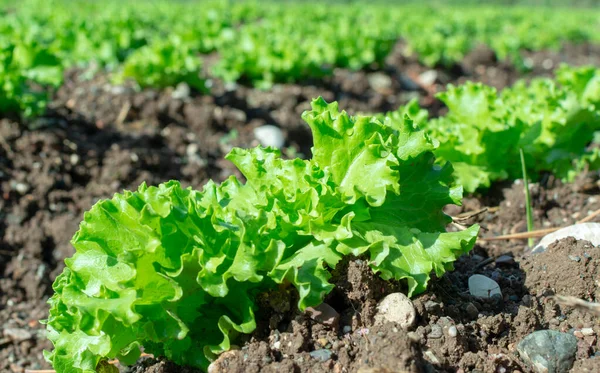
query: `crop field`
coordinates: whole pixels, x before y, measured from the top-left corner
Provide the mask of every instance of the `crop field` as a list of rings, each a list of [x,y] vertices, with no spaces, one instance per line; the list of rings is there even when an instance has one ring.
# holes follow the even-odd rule
[[[334,1],[0,0],[0,373],[333,372],[337,373],[436,372],[468,373],[600,372],[600,3],[585,0],[568,2],[502,1],[487,6],[476,1],[458,3]]]

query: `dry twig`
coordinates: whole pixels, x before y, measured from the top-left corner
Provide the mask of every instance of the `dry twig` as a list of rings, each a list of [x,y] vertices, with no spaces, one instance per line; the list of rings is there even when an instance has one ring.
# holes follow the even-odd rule
[[[572,296],[555,295],[551,298],[558,303],[567,306],[569,306],[583,310],[591,313],[600,318],[600,304],[586,301]]]
[[[131,104],[128,100],[122,107],[115,122],[118,125],[122,125],[124,122],[131,108]]]
[[[566,227],[552,227],[554,228],[549,228],[527,232],[503,235],[494,237],[480,237],[479,240],[486,241],[511,240],[509,239],[526,239],[531,238],[542,237],[547,234],[552,233],[556,231]],[[575,223],[578,224],[588,222],[600,215],[600,210],[598,210],[580,220]]]
[[[583,223],[588,222],[592,220],[599,215],[600,215],[600,209],[598,210],[597,210],[591,214],[580,220],[576,223]]]
[[[488,207],[485,207],[481,209],[473,212],[471,211],[462,213],[455,217],[452,217],[453,221],[457,222],[462,221],[464,221],[477,216],[483,213],[488,211]]]

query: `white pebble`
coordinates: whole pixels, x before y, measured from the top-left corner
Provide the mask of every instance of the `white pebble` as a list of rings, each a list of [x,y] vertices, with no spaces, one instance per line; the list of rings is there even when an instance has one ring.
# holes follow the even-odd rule
[[[588,222],[586,223],[576,224],[558,230],[543,237],[539,243],[534,248],[532,252],[536,253],[545,251],[552,243],[566,237],[573,237],[579,240],[585,240],[589,241],[596,246],[600,245],[600,223]]]
[[[15,189],[18,193],[23,194],[27,193],[27,192],[29,189],[29,185],[28,185],[24,183],[18,183],[15,185]]]
[[[585,336],[589,336],[594,335],[594,331],[593,329],[588,327],[589,328],[583,328],[580,330],[583,335]]]
[[[450,326],[448,329],[448,335],[451,337],[456,337],[458,335],[458,331],[456,327],[454,326]]]
[[[374,318],[375,324],[382,324],[386,322],[397,322],[402,328],[407,328],[414,324],[416,317],[416,312],[410,299],[402,293],[392,293],[387,296],[381,301],[377,307],[377,313]]]
[[[426,86],[430,86],[436,82],[438,75],[437,71],[433,70],[429,70],[424,72],[419,75],[419,80],[422,84]]]
[[[545,59],[542,63],[542,67],[547,70],[551,70],[554,65],[554,62],[550,59]]]
[[[253,132],[255,137],[260,143],[261,145],[266,147],[269,146],[277,148],[282,148],[285,142],[281,129],[275,126],[271,125],[265,125],[255,128]]]

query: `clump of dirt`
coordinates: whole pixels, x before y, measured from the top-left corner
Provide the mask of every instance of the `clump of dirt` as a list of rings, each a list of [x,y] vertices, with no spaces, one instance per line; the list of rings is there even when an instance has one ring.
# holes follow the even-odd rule
[[[279,337],[271,338],[271,343],[264,341],[252,342],[240,350],[230,351],[222,355],[211,366],[210,372],[275,372],[279,371],[300,372],[398,372],[415,373],[423,371],[424,363],[416,342],[405,332],[393,324],[385,324],[366,329],[361,329],[354,333],[347,333],[341,338],[331,341],[324,337],[320,338],[324,345],[310,352],[286,349],[282,347],[289,343],[287,333],[281,333]]]
[[[534,294],[568,294],[572,296],[593,302],[600,300],[600,249],[587,241],[577,241],[572,237],[568,237],[549,246],[545,252],[525,257],[520,263],[528,275],[524,285]]]

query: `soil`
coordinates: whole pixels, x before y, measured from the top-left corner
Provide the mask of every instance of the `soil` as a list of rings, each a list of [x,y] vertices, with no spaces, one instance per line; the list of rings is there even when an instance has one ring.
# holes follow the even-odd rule
[[[285,156],[310,156],[311,134],[299,116],[319,94],[351,113],[389,111],[415,97],[435,117],[445,110],[433,95],[448,83],[459,84],[469,78],[502,88],[519,78],[548,75],[560,62],[600,64],[600,50],[595,45],[565,46],[560,52],[524,52],[533,62],[532,72],[522,74],[481,46],[456,67],[430,69],[402,55],[403,45],[399,43],[382,69],[355,72],[341,69],[327,79],[296,84],[280,84],[267,91],[212,80],[211,95],[201,95],[181,87],[161,91],[136,89],[133,85],[113,86],[107,74],[78,70],[68,71],[65,84],[55,93],[47,115],[27,123],[8,118],[0,120],[0,344],[0,372],[14,372],[50,368],[40,352],[51,347],[38,320],[45,318],[53,279],[63,270],[63,260],[74,252],[69,242],[85,212],[93,203],[123,189],[134,189],[143,181],[154,185],[174,178],[199,189],[209,178],[220,181],[237,171],[222,157],[234,146],[249,147],[257,144],[252,129],[267,123],[280,127],[285,138]],[[261,302],[257,330],[235,349],[221,356],[213,366],[212,372],[294,371],[299,372],[489,372],[530,371],[517,357],[515,346],[527,333],[544,328],[574,332],[591,327],[594,334],[581,336],[574,371],[592,371],[600,362],[599,321],[581,311],[553,303],[552,294],[570,295],[599,302],[600,250],[586,242],[564,239],[541,254],[529,254],[524,241],[480,241],[472,252],[456,261],[456,270],[432,281],[429,292],[413,299],[418,322],[407,331],[394,324],[373,325],[376,303],[389,293],[405,291],[402,284],[385,282],[372,274],[362,257],[347,259],[334,272],[335,289],[324,301],[339,313],[339,322],[334,325],[321,324],[305,314],[282,310],[282,305]],[[590,174],[567,186],[547,176],[531,187],[536,225],[540,228],[569,225],[600,208],[598,174]],[[481,223],[484,237],[526,230],[522,184],[496,184],[487,195],[466,197],[463,207],[448,208],[452,216],[486,207],[498,207],[462,223]],[[476,272],[497,280],[505,297],[489,302],[474,298],[468,294],[467,279]],[[125,371],[138,373],[186,371],[168,362],[147,357]],[[584,258],[584,253],[591,258],[575,262],[568,255]],[[457,335],[448,332],[454,326]]]

